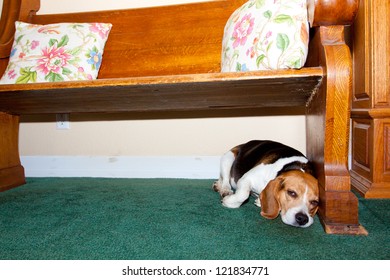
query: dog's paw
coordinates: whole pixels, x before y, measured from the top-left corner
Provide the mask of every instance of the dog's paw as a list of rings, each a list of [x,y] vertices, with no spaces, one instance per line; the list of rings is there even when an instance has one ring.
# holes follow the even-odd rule
[[[256,206],[261,208],[261,204],[260,197],[257,197],[254,203]]]
[[[222,205],[228,208],[238,208],[240,207],[242,203],[236,200],[235,196],[233,195],[226,195],[222,200]]]
[[[219,181],[215,181],[212,186],[212,188],[215,192],[219,192],[220,188],[220,186]]]
[[[225,198],[223,197],[233,194],[233,192],[230,188],[222,187],[219,181],[215,181],[212,187],[212,188],[214,191],[219,193],[221,198]]]
[[[220,192],[221,199],[222,198],[229,196],[233,194],[233,191],[229,190],[229,191]]]
[[[222,190],[220,191],[219,192],[220,196],[222,199],[233,194],[233,191],[229,190]]]

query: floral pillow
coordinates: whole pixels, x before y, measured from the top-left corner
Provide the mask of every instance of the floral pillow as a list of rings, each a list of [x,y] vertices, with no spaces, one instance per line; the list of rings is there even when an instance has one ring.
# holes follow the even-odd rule
[[[306,0],[249,0],[232,14],[225,27],[222,50],[222,62],[221,64],[222,72],[232,72],[262,70],[294,68],[301,68],[305,63],[308,51],[309,33],[309,26],[307,18],[307,11]]]
[[[111,24],[101,23],[63,23],[44,25],[35,25],[17,21],[16,24],[16,31],[8,65],[4,74],[0,81],[0,84],[18,84],[38,82],[49,82],[79,80],[89,80],[96,79],[102,61],[102,57],[105,44],[112,26]]]

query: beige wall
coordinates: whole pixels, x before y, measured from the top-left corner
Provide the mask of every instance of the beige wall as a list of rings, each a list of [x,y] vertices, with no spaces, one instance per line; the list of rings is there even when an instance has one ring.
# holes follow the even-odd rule
[[[98,155],[113,156],[175,156],[190,155],[209,156],[220,155],[233,145],[252,139],[271,139],[283,142],[305,152],[305,121],[303,116],[254,117],[224,118],[180,119],[111,121],[81,121],[73,122],[71,117],[71,130],[56,130],[55,119],[43,122],[22,122],[20,129],[20,150],[22,156],[51,155],[79,155],[94,156]],[[135,0],[117,0],[113,1],[101,0],[66,0],[41,0],[41,8],[40,13],[53,13],[80,10],[138,7],[147,5],[173,4],[182,2],[191,2],[188,0],[151,0],[147,1]]]

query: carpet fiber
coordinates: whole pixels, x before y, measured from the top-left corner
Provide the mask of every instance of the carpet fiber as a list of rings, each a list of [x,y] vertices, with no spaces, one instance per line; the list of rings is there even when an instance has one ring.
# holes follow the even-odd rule
[[[295,228],[283,224],[280,219],[266,220],[259,215],[259,209],[254,205],[252,200],[238,209],[227,209],[221,206],[218,194],[211,190],[212,180],[152,179],[39,178],[29,178],[24,186],[0,193],[0,259],[87,259],[91,260],[98,259],[106,260],[113,259],[204,259],[298,259],[390,259],[390,200],[366,200],[359,197],[359,208],[360,222],[369,231],[369,236],[348,236],[326,235],[317,217],[313,225],[306,229]]]

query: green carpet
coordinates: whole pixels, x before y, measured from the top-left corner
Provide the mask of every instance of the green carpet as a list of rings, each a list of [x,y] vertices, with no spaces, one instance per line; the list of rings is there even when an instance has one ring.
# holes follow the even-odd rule
[[[369,232],[369,236],[346,236],[326,235],[317,217],[313,225],[306,229],[295,228],[283,224],[280,219],[266,220],[259,215],[259,210],[251,201],[238,209],[227,209],[221,206],[218,195],[211,190],[212,180],[150,179],[39,178],[30,178],[24,186],[0,194],[0,259],[100,259],[104,260],[115,259],[201,259],[205,260],[226,259],[351,259],[390,259],[390,200],[367,200],[360,198],[359,205],[360,222]]]

